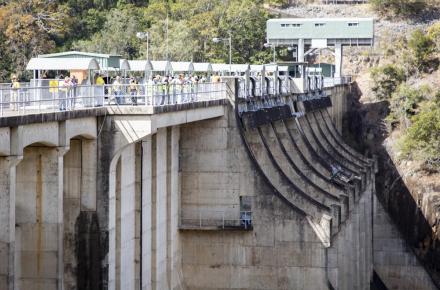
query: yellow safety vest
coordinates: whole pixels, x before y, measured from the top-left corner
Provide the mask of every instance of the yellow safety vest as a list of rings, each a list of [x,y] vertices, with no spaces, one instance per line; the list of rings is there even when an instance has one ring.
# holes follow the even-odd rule
[[[54,93],[58,92],[59,81],[57,80],[50,80],[49,83],[49,88],[50,86],[49,91],[50,93]]]

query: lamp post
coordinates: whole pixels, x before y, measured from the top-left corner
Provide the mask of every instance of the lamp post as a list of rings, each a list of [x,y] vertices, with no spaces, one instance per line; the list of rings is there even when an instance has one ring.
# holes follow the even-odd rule
[[[262,45],[266,48],[270,48],[269,47],[273,49],[273,62],[276,63],[276,45],[274,44],[269,43],[265,43]]]
[[[224,42],[228,42],[229,44],[229,60],[230,72],[231,74],[232,57],[232,36],[230,31],[229,33],[229,37],[227,38],[220,38],[216,37],[211,40],[215,43]]]
[[[147,32],[137,32],[136,35],[137,38],[142,40],[145,39],[146,39],[147,45],[147,60],[149,60],[149,33]]]

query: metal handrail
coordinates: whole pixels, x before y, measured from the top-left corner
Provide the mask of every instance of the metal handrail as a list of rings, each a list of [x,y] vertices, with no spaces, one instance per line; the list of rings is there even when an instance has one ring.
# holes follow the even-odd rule
[[[31,112],[45,112],[71,110],[116,105],[130,105],[159,106],[189,103],[221,99],[226,98],[226,90],[225,83],[198,83],[170,84],[160,83],[158,84],[118,84],[104,85],[52,86],[38,86],[30,87],[22,86],[19,88],[0,88],[0,117],[7,115],[22,115]]]
[[[237,217],[230,217],[236,214],[223,211],[218,211],[200,210],[189,217],[180,217],[180,227],[197,228],[201,229],[214,227],[223,229],[233,227],[237,227],[245,229],[250,229],[252,226],[252,211],[240,211],[238,219]]]

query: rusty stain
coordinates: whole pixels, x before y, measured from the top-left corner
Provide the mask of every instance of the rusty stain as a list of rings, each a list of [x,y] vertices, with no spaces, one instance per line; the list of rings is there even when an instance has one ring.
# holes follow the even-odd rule
[[[37,234],[37,250],[36,254],[37,262],[37,275],[39,276],[41,268],[41,263],[42,247],[43,241],[42,230],[42,225],[43,203],[43,192],[42,169],[42,156],[40,153],[38,156],[36,172],[36,212]]]

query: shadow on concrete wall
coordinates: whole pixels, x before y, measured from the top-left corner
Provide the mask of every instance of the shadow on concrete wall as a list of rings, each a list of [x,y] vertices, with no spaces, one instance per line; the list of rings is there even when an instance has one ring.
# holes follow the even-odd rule
[[[100,265],[101,256],[100,237],[100,230],[98,222],[98,218],[96,212],[88,212],[82,211],[77,219],[75,226],[76,242],[75,252],[78,262],[76,271],[77,275],[77,289],[88,290],[98,290],[102,289],[101,276],[102,271]]]
[[[370,157],[377,155],[379,171],[376,177],[376,195],[388,213],[403,237],[433,280],[436,287],[440,289],[440,248],[439,237],[432,231],[432,226],[425,217],[415,198],[411,193],[411,189],[404,183],[392,159],[383,144],[384,140],[389,136],[390,129],[387,125],[385,119],[389,112],[389,103],[385,101],[361,104],[359,100],[361,93],[356,84],[348,100],[349,111],[344,118],[343,135],[347,142],[352,146]]]

